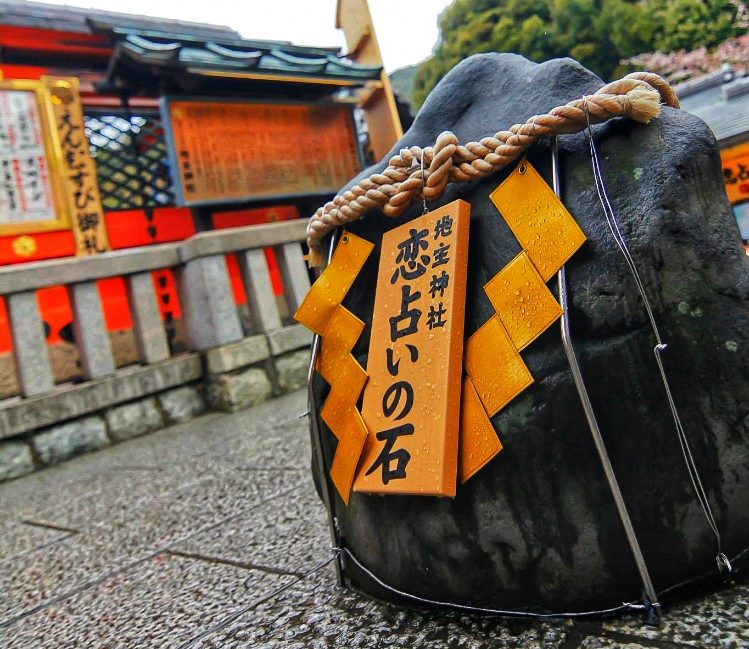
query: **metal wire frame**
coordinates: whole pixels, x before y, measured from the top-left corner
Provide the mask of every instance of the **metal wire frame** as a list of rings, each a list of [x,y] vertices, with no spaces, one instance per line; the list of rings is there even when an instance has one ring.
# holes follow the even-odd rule
[[[660,604],[633,526],[620,488],[603,440],[574,350],[570,328],[566,271],[564,266],[558,271],[559,301],[563,311],[560,321],[563,345],[573,378],[606,479],[614,501],[643,584],[645,600],[652,609],[652,614],[648,622],[657,626],[660,616]],[[551,141],[553,188],[557,197],[561,199],[561,186],[559,172],[558,137],[552,136]]]

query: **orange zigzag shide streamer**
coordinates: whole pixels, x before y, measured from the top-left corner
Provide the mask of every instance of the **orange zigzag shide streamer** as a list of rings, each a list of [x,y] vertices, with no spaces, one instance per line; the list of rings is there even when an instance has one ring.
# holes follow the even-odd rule
[[[310,289],[295,315],[295,319],[321,337],[321,349],[317,369],[331,388],[320,415],[336,437],[338,442],[330,473],[332,481],[344,502],[348,504],[351,486],[367,433],[366,428],[356,405],[367,378],[366,372],[350,353],[364,329],[364,323],[340,304],[374,247],[372,243],[346,232],[335,250],[330,263]]]

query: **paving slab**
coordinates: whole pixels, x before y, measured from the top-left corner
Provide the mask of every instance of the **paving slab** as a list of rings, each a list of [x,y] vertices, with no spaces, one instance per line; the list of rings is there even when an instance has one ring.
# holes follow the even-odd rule
[[[238,467],[264,469],[289,468],[307,469],[310,465],[310,449],[307,417],[298,418],[306,409],[306,395],[303,390],[277,398],[250,409],[230,414],[210,413],[184,423],[175,425],[153,434],[114,445],[104,451],[81,456],[58,468],[67,472],[99,474],[103,471],[155,470],[181,464],[194,464],[197,470],[207,474],[211,470],[204,463],[224,463]],[[41,472],[6,484],[12,489],[19,489],[15,485],[45,473]]]
[[[561,647],[567,638],[568,628],[565,624],[538,623],[475,617],[461,614],[427,612],[402,609],[363,598],[354,592],[336,588],[333,567],[327,566],[296,583],[273,599],[260,604],[237,619],[188,645],[192,649],[226,649],[230,647],[252,647],[256,649],[344,647],[374,648],[383,647],[439,647],[475,649],[486,647],[549,649]]]
[[[582,640],[580,644],[576,646],[580,649],[664,649],[664,647],[668,649],[677,649],[684,645],[675,645],[671,644],[665,645],[661,643],[653,643],[646,640],[636,641],[614,639],[603,636],[588,636]]]
[[[290,484],[284,474],[265,476],[263,483],[242,481],[240,486],[228,476],[209,477],[190,487],[172,492],[165,492],[157,497],[134,499],[128,508],[123,501],[111,509],[110,515],[91,526],[82,527],[79,533],[30,555],[23,555],[5,562],[0,577],[0,623],[23,614],[55,598],[96,582],[112,572],[120,570],[192,534],[205,530],[245,511],[293,487],[300,480],[296,476]]]
[[[275,570],[302,573],[308,572],[331,556],[331,543],[327,528],[327,518],[325,510],[314,489],[311,477],[306,478],[295,491],[282,499],[274,499],[248,511],[246,516],[238,517],[223,525],[192,536],[187,540],[174,546],[174,550],[219,558],[241,564],[259,565]]]
[[[411,610],[379,603],[335,586],[324,508],[317,499],[309,471],[310,450],[307,418],[298,419],[307,402],[302,390],[244,412],[209,415],[93,453],[0,486],[0,648],[102,647],[261,648],[351,647],[589,649],[749,649],[749,583],[745,580],[725,589],[669,607],[661,630],[647,629],[638,617],[607,621],[547,621],[503,620],[442,611]]]
[[[178,485],[196,482],[208,475],[214,475],[225,466],[244,473],[248,481],[256,480],[252,473],[287,468],[306,472],[311,462],[306,419],[300,421],[297,415],[305,409],[306,397],[301,391],[249,410],[231,415],[229,421],[223,420],[227,415],[212,413],[186,423],[173,426],[158,433],[116,445],[103,452],[97,452],[78,457],[62,465],[4,484],[0,490],[0,518],[47,520],[64,524],[80,524],[80,516],[73,510],[87,508],[86,500],[93,503],[90,510],[92,518],[96,516],[94,508],[107,512],[119,494],[124,494],[127,502],[131,502],[130,493],[153,494]]]
[[[218,625],[187,645],[193,649],[223,649],[229,647],[268,649],[275,647],[355,647],[482,648],[499,647],[537,649],[688,649],[695,646],[704,649],[748,649],[749,608],[743,599],[749,585],[740,584],[692,602],[687,602],[668,608],[661,628],[653,629],[644,625],[641,617],[631,617],[611,622],[558,620],[544,621],[515,620],[467,615],[459,613],[405,609],[369,600],[352,591],[337,588],[332,568],[328,565],[230,622]]]
[[[69,465],[77,463],[78,459],[57,466],[48,468],[29,475],[0,485],[0,520],[17,519],[23,518],[26,512],[38,506],[43,506],[56,502],[64,502],[67,494],[79,492],[87,492],[85,485],[97,479],[97,473],[79,472],[71,471]],[[87,458],[102,454],[98,452],[83,456]]]
[[[69,500],[71,492],[88,492],[91,482],[106,480],[105,474],[151,472],[173,469],[183,472],[189,469],[192,475],[211,473],[205,462],[224,463],[247,470],[258,469],[293,468],[307,470],[310,465],[310,450],[307,418],[298,419],[306,409],[306,392],[298,391],[273,400],[251,409],[231,414],[210,413],[185,423],[175,425],[156,433],[117,444],[104,450],[80,456],[58,466],[3,484],[1,490],[0,517],[12,515],[20,510],[26,511],[35,504],[53,504]]]
[[[140,471],[117,472],[105,471],[96,481],[92,481],[83,493],[72,494],[66,501],[24,509],[24,519],[41,522],[47,522],[81,531],[101,523],[127,525],[134,515],[139,519],[150,513],[149,527],[163,526],[164,520],[157,515],[172,508],[178,511],[186,506],[197,509],[196,515],[201,516],[215,512],[219,515],[232,508],[239,509],[256,504],[258,498],[265,499],[305,479],[302,470],[248,472],[226,465],[210,466],[207,473],[198,473],[192,464],[178,464],[152,472]],[[194,501],[210,500],[205,506]]]
[[[22,511],[23,519],[42,524],[47,523],[71,528],[81,531],[104,520],[130,514],[129,509],[136,505],[152,505],[171,495],[179,494],[206,479],[205,475],[195,476],[176,470],[173,474],[170,467],[153,471],[142,470],[118,471],[106,470],[82,484],[64,489],[62,494],[43,502],[23,507]]]
[[[59,530],[30,525],[15,520],[11,520],[0,524],[0,573],[3,569],[3,563],[10,560],[14,560],[68,537],[72,533]]]
[[[113,576],[92,589],[83,590],[61,602],[39,611],[0,631],[0,644],[8,649],[17,648],[97,647],[122,648],[150,647],[165,648],[178,647],[206,626],[214,624],[269,596],[280,588],[294,581],[292,577],[245,570],[230,566],[167,555],[160,555]]]
[[[749,583],[739,583],[715,592],[707,596],[691,599],[665,610],[664,618],[662,627],[656,630],[637,625],[633,620],[623,620],[607,623],[604,628],[608,632],[617,632],[640,638],[644,644],[650,641],[671,642],[686,647],[714,647],[724,649],[749,649]]]

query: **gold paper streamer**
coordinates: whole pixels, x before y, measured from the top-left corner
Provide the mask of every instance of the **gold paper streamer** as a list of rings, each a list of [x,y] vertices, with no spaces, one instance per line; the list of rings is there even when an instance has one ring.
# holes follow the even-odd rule
[[[504,182],[491,194],[490,198],[510,227],[523,249],[485,285],[484,289],[497,314],[470,337],[466,344],[464,365],[468,376],[464,383],[460,441],[460,478],[463,483],[470,478],[503,448],[489,419],[532,383],[533,379],[519,354],[561,316],[563,310],[545,284],[585,242],[585,236],[571,215],[538,173],[526,160],[522,161]],[[472,384],[473,392],[468,391],[465,383]]]
[[[343,501],[348,504],[352,482],[367,433],[366,428],[356,405],[368,375],[350,353],[364,328],[364,323],[340,304],[341,303],[375,245],[350,233],[344,232],[328,266],[309,290],[295,315],[297,321],[321,336],[321,350],[316,369],[330,386],[330,392],[321,412],[321,417],[338,441],[330,473],[331,479]]]

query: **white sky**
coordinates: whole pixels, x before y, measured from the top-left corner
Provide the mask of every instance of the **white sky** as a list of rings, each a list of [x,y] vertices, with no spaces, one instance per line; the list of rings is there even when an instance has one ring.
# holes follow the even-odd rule
[[[131,0],[125,3],[120,0],[43,0],[49,4],[66,5],[229,26],[248,38],[290,41],[299,45],[339,46],[346,49],[342,32],[335,29],[336,0]],[[418,63],[430,55],[438,35],[437,21],[439,14],[452,0],[368,0],[386,70],[390,72],[403,66]]]

